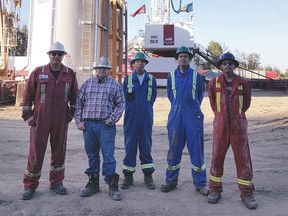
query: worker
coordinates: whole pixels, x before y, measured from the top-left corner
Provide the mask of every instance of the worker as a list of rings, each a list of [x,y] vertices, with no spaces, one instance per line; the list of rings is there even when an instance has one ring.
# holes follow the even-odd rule
[[[221,196],[223,189],[222,185],[223,167],[226,154],[229,147],[231,145],[233,152],[236,165],[238,186],[241,192],[241,198],[248,209],[256,209],[257,204],[253,196],[253,192],[254,188],[252,180],[253,175],[252,166],[247,133],[247,121],[245,113],[250,106],[251,98],[251,91],[247,81],[234,73],[234,69],[239,66],[239,62],[237,61],[232,53],[228,52],[221,55],[218,66],[223,73],[218,77],[211,80],[208,85],[208,91],[211,107],[214,113],[213,146],[210,173],[210,180],[209,185],[211,192],[208,198],[208,202],[214,204],[218,202]]]
[[[204,157],[204,141],[203,122],[204,116],[200,108],[205,92],[205,85],[201,76],[198,72],[192,69],[190,65],[193,55],[186,46],[182,46],[177,49],[175,57],[179,66],[168,75],[167,84],[167,92],[171,107],[168,118],[167,128],[168,130],[169,148],[167,158],[168,167],[166,171],[166,184],[162,185],[161,192],[169,192],[175,189],[177,185],[183,149],[185,146],[186,141],[190,156],[191,166],[191,170],[194,186],[197,192],[204,196],[208,196],[209,192],[206,186],[206,171]]]
[[[155,77],[150,74],[145,70],[145,66],[148,64],[148,60],[143,52],[136,52],[132,60],[132,64],[134,68],[133,73],[125,77],[123,84],[123,88],[126,100],[125,106],[124,123],[124,133],[125,155],[123,162],[123,166],[124,180],[121,186],[122,189],[128,189],[133,182],[133,174],[136,170],[137,145],[139,148],[139,156],[141,163],[142,170],[144,174],[144,182],[147,188],[151,189],[155,189],[155,185],[151,174],[155,171],[153,160],[151,153],[152,147],[152,138],[153,116],[153,105],[155,101],[157,93],[157,86]]]
[[[75,111],[75,122],[79,130],[83,131],[85,150],[88,157],[89,166],[84,173],[88,175],[89,180],[83,191],[82,189],[80,196],[83,197],[88,197],[100,191],[99,184],[100,160],[100,149],[103,157],[102,170],[102,175],[104,176],[104,180],[109,186],[109,194],[113,200],[118,201],[122,199],[121,194],[118,188],[119,175],[116,172],[116,161],[114,156],[116,129],[116,124],[122,115],[125,104],[125,100],[121,85],[114,79],[109,76],[109,72],[111,68],[109,60],[105,57],[101,57],[97,61],[93,63],[93,69],[96,70],[96,75],[85,81],[83,85],[80,88],[77,97]]]
[[[67,193],[67,189],[63,185],[67,136],[68,124],[73,118],[78,87],[77,81],[75,73],[72,69],[65,66],[61,63],[66,52],[63,44],[56,42],[51,44],[48,54],[50,60],[49,64],[37,67],[30,75],[25,88],[23,99],[22,118],[27,122],[30,127],[30,145],[28,159],[27,169],[25,173],[23,181],[25,190],[22,196],[22,200],[28,200],[32,198],[39,183],[40,176],[48,139],[50,137],[51,152],[50,173],[49,182],[50,180],[50,189],[54,190],[57,194],[63,195]]]

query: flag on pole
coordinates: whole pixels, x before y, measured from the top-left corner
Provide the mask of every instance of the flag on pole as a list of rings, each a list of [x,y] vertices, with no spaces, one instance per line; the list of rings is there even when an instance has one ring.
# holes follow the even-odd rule
[[[178,13],[181,12],[189,12],[193,11],[193,3],[194,2],[190,3],[183,7],[178,11]]]
[[[143,5],[133,13],[129,16],[135,17],[137,14],[146,13],[146,8],[145,4]]]

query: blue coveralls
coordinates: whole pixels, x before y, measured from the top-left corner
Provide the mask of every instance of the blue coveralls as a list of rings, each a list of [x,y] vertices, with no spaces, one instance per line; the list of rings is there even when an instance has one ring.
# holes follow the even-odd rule
[[[140,83],[135,71],[134,70],[132,74],[125,77],[123,85],[123,89],[126,101],[125,103],[124,126],[124,135],[125,151],[126,155],[123,161],[123,173],[128,172],[132,173],[136,171],[136,166],[137,144],[139,144],[139,149],[140,153],[139,156],[141,163],[143,173],[148,172],[153,173],[155,169],[154,168],[153,160],[151,155],[152,143],[153,110],[153,105],[155,101],[157,93],[157,88],[156,81],[155,77],[151,75],[144,71],[145,74],[142,85]]]
[[[180,166],[183,149],[185,145],[187,141],[187,146],[190,156],[193,182],[196,189],[206,186],[206,169],[204,159],[204,145],[203,124],[204,116],[201,111],[200,106],[204,96],[205,90],[204,82],[200,74],[189,67],[184,71],[185,75],[185,78],[182,77],[178,68],[168,75],[167,86],[167,92],[171,105],[171,109],[168,118],[167,128],[168,130],[169,148],[167,158],[168,167],[166,171],[166,184],[172,184],[177,185]]]

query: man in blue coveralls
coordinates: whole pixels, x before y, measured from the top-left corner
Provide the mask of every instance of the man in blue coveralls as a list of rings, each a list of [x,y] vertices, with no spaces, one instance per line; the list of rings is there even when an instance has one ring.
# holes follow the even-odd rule
[[[155,185],[153,181],[152,174],[155,170],[153,160],[151,155],[152,143],[153,110],[153,105],[155,101],[157,93],[157,86],[155,77],[148,73],[145,69],[146,64],[148,64],[148,60],[143,52],[137,52],[132,60],[132,64],[134,69],[131,75],[126,76],[123,83],[123,89],[126,101],[125,105],[124,124],[125,157],[123,161],[123,166],[124,180],[121,186],[122,189],[128,189],[133,183],[133,174],[136,170],[136,165],[137,147],[139,144],[139,156],[144,177],[145,186],[150,189],[155,189]]]
[[[171,104],[171,109],[168,118],[167,128],[168,130],[169,148],[167,158],[168,167],[166,171],[166,184],[162,185],[161,190],[163,192],[169,192],[175,189],[177,185],[183,148],[185,147],[185,143],[187,142],[187,146],[190,156],[192,175],[194,186],[198,192],[204,196],[208,196],[209,191],[206,187],[206,170],[204,160],[204,146],[203,123],[204,116],[201,111],[200,106],[204,96],[205,90],[204,81],[199,73],[190,68],[190,62],[193,56],[189,49],[184,46],[182,46],[177,49],[175,58],[178,63],[178,67],[168,75],[167,88],[168,97]]]

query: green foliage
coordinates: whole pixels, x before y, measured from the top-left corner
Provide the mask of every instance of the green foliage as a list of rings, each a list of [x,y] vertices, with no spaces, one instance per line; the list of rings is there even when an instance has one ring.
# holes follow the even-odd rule
[[[28,29],[26,25],[25,25],[20,28],[17,29],[17,46],[15,48],[11,48],[9,51],[9,55],[12,56],[25,56],[27,55],[28,37]]]
[[[214,41],[210,41],[207,48],[212,55],[214,57],[218,57],[219,59],[219,56],[223,53],[223,49],[221,45],[221,44],[218,43]]]
[[[18,56],[26,56],[27,54],[28,38],[28,27],[25,25],[23,26],[19,29],[18,30],[17,35],[18,33],[17,42],[18,44],[16,48],[16,52],[15,55]]]

